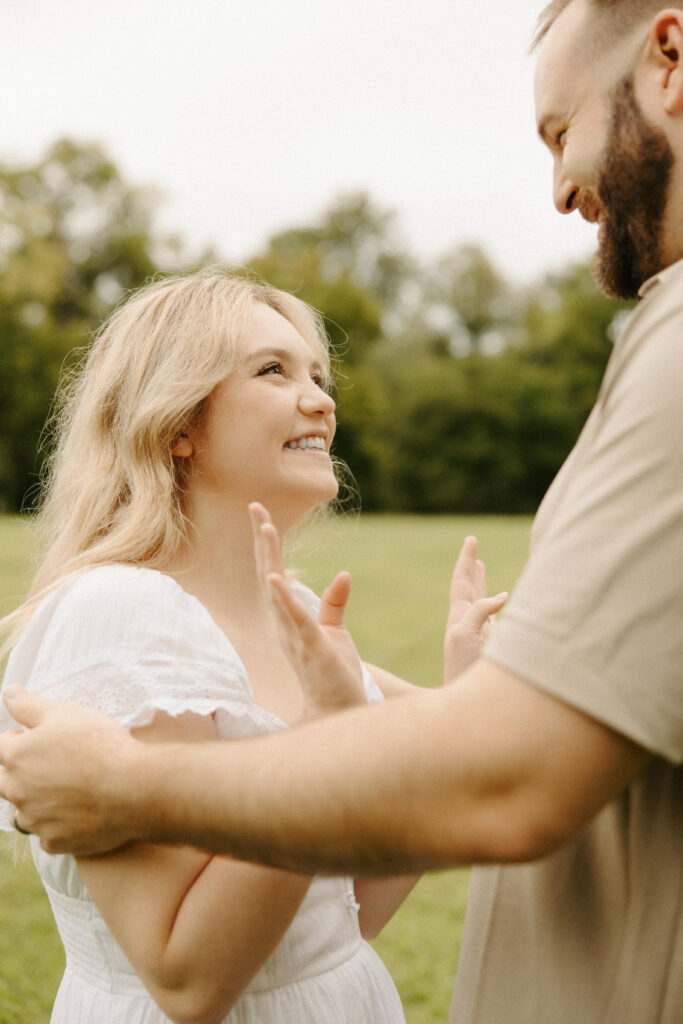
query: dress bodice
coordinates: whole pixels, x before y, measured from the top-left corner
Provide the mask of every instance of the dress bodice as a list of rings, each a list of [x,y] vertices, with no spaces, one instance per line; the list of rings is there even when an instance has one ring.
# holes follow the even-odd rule
[[[256,704],[248,676],[235,649],[202,604],[165,574],[142,568],[112,564],[71,577],[40,604],[10,657],[4,683],[17,682],[44,696],[83,704],[112,716],[127,728],[149,724],[159,710],[175,717],[186,712],[213,716],[220,739],[227,740],[287,729],[286,724]],[[244,1024],[401,1024],[403,1017],[397,993],[381,962],[360,935],[352,879],[320,877],[315,879],[283,938],[247,987],[225,1022]],[[168,1020],[155,1005],[88,894],[73,856],[46,854],[34,836],[30,844],[66,953],[67,967],[52,1016],[52,1024],[161,1024]],[[315,614],[320,602],[308,588],[295,584],[298,595]],[[370,702],[383,699],[373,680],[364,669],[365,692]],[[0,799],[0,828],[11,828],[8,805]],[[0,731],[14,724],[4,710],[0,710]]]

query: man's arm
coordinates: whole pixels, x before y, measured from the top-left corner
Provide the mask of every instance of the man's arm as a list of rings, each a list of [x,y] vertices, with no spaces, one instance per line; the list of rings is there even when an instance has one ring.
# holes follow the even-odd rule
[[[276,736],[202,745],[154,747],[135,742],[122,729],[93,713],[23,695],[7,702],[13,717],[34,729],[0,738],[0,793],[19,808],[21,825],[39,833],[47,850],[99,851],[132,838],[166,842],[181,842],[297,870],[382,874],[441,868],[459,863],[521,861],[548,854],[624,788],[644,766],[650,755],[627,739],[482,658],[451,687],[418,693],[383,705],[347,711]]]

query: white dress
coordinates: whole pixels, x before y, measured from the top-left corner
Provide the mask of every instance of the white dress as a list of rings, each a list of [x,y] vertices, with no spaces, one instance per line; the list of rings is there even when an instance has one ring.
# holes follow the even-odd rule
[[[83,704],[103,711],[129,728],[150,723],[158,710],[176,716],[187,711],[214,717],[221,740],[277,731],[288,727],[255,703],[247,673],[236,652],[203,605],[167,576],[148,569],[116,565],[96,568],[70,578],[41,603],[10,657],[4,683],[17,682],[42,695]],[[378,956],[360,935],[351,878],[315,878],[286,934],[225,1019],[225,1024],[402,1024],[404,1018],[396,988]],[[46,854],[32,836],[32,854],[48,896],[66,953],[66,968],[53,1010],[51,1024],[165,1024],[169,1020],[153,1001],[90,898],[73,857]],[[319,601],[309,589],[297,584],[298,595],[315,611]],[[369,701],[382,699],[374,681],[366,674],[365,684]],[[0,799],[0,828],[10,829],[9,806]],[[2,704],[0,731],[13,725]]]

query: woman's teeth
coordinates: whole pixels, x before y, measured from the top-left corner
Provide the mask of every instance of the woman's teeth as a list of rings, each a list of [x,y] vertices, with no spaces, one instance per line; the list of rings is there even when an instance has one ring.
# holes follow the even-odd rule
[[[325,450],[325,442],[323,438],[319,436],[309,436],[287,442],[285,446],[290,449],[314,449]]]

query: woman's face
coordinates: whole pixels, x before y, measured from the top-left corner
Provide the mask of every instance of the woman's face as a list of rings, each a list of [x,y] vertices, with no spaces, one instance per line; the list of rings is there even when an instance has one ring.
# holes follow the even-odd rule
[[[288,524],[317,504],[335,497],[338,487],[329,453],[335,430],[335,403],[325,390],[324,370],[317,355],[289,321],[266,304],[255,303],[250,331],[245,339],[232,373],[213,390],[205,425],[192,435],[194,463],[190,492],[219,495],[242,504],[258,499],[276,515],[286,516]]]

